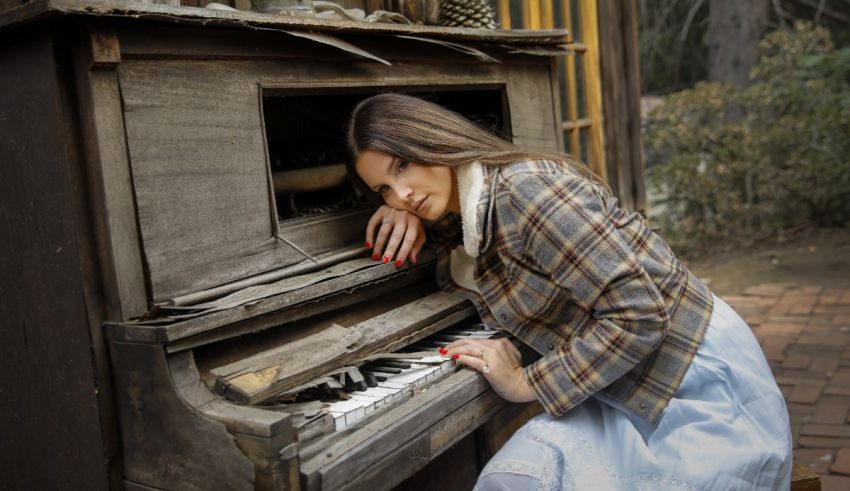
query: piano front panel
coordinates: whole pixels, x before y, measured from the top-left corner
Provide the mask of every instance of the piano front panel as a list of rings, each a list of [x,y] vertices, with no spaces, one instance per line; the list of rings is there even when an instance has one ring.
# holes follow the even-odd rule
[[[518,144],[556,150],[558,143],[548,82],[548,65],[522,64],[516,66],[436,64],[423,71],[421,66],[400,64],[389,67],[371,62],[293,64],[281,61],[181,60],[133,58],[122,61],[118,68],[136,204],[151,292],[155,303],[303,261],[305,256],[273,235],[278,232],[314,256],[362,242],[362,232],[369,213],[341,218],[337,223],[307,224],[308,231],[298,234],[305,226],[303,222],[291,230],[279,220],[271,181],[262,105],[263,97],[285,90],[358,92],[362,97],[390,89],[425,94],[454,89],[504,92],[505,101],[518,101],[505,108],[505,128]],[[310,125],[312,115],[294,112],[285,116]],[[344,141],[328,138],[327,146],[344,150]]]
[[[275,236],[279,235],[321,260],[352,255],[338,254],[360,246],[371,208],[347,201],[343,209],[335,208],[333,195],[344,190],[344,182],[310,196],[298,195],[304,186],[285,183],[275,194],[273,175],[294,176],[289,171],[341,164],[345,143],[341,130],[355,101],[387,89],[428,96],[466,115],[485,116],[485,124],[521,145],[540,150],[558,150],[560,143],[552,66],[546,58],[507,54],[507,50],[490,45],[502,64],[483,62],[443,47],[410,40],[371,39],[363,45],[394,64],[387,66],[347,54],[324,56],[333,50],[321,45],[313,54],[303,39],[279,49],[266,40],[286,38],[278,33],[243,33],[245,46],[221,45],[223,30],[158,28],[170,35],[153,41],[133,29],[117,69],[131,175],[150,299],[158,303],[185,298],[283,267],[304,275],[305,255]],[[472,315],[472,307],[458,299],[458,306],[414,324],[383,322],[384,317],[405,294],[404,305],[434,294],[431,258],[427,253],[419,265],[387,273],[394,265],[379,265],[339,278],[184,320],[108,325],[121,416],[128,482],[164,487],[185,468],[197,478],[188,488],[210,488],[220,474],[233,488],[284,489],[299,485],[307,489],[386,488],[403,480],[506,406],[477,373],[463,370],[451,373],[411,397],[337,432],[299,435],[288,413],[261,406],[271,401],[253,397],[229,400],[217,393],[214,368],[267,353],[273,358],[279,347],[338,324],[344,329],[375,323],[363,332],[364,344],[332,358],[304,360],[305,370],[292,370],[285,359],[268,358],[292,379],[275,380],[268,394],[357,360],[357,355],[400,348]],[[165,463],[162,472],[149,466],[154,455]]]

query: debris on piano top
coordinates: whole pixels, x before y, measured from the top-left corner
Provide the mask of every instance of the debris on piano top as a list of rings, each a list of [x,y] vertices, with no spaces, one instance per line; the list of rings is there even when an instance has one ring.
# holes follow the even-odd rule
[[[332,34],[397,35],[419,36],[438,39],[516,45],[560,45],[566,43],[567,31],[563,29],[531,30],[499,30],[453,27],[383,23],[322,19],[311,17],[266,14],[247,11],[234,11],[156,4],[146,4],[131,2],[115,2],[64,0],[36,0],[0,14],[0,31],[11,25],[49,16],[72,15],[122,17],[200,26],[240,28],[248,30],[286,30]]]

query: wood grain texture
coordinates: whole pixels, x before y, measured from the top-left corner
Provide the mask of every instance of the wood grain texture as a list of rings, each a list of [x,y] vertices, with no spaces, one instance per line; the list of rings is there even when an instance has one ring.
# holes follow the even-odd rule
[[[120,58],[114,33],[109,27],[97,24],[82,25],[87,35],[75,46],[74,57],[76,67],[75,71],[84,155],[87,161],[91,200],[99,213],[94,214],[98,253],[109,319],[114,321],[125,320],[147,312],[147,297],[130,173],[117,75],[114,69]]]
[[[254,304],[246,305],[169,325],[151,325],[108,323],[105,327],[108,338],[119,341],[166,344],[170,352],[181,350],[295,321],[374,298],[413,284],[432,280],[434,275],[433,253],[428,249],[423,249],[419,265],[399,270],[390,264],[375,266],[348,276],[333,279],[282,295],[259,300]]]
[[[211,374],[216,376],[216,391],[237,402],[255,404],[267,401],[291,388],[307,382],[333,369],[347,365],[388,345],[392,341],[398,341],[427,327],[435,325],[446,325],[451,314],[468,309],[467,300],[442,292],[437,292],[373,318],[350,327],[332,326],[316,334],[239,361],[211,370]],[[465,317],[472,312],[464,312]]]
[[[157,488],[173,489],[176,483],[184,490],[202,490],[217,489],[248,490],[254,488],[254,463],[239,450],[225,424],[205,418],[195,407],[213,400],[197,394],[192,397],[190,405],[177,394],[162,347],[127,343],[110,342],[110,351],[113,362],[121,418],[126,480]],[[177,375],[177,385],[194,384],[197,388],[201,382],[190,374],[184,377]]]
[[[619,199],[621,206],[627,209],[641,211],[645,209],[645,193],[643,179],[643,163],[641,147],[640,108],[640,77],[638,64],[636,19],[637,15],[635,2],[622,3],[612,0],[599,1],[599,26],[605,28],[607,35],[600,38],[600,59],[601,81],[604,121],[606,163],[610,185]]]
[[[317,18],[262,14],[248,11],[227,11],[188,7],[176,7],[154,4],[68,0],[35,0],[32,7],[24,12],[17,12],[13,9],[0,14],[0,30],[9,25],[30,20],[35,16],[56,15],[107,16],[166,21],[171,23],[224,26],[232,28],[253,29],[258,27],[270,29],[290,28],[331,33],[397,34],[424,35],[453,40],[490,42],[509,44],[562,44],[567,33],[561,29],[528,31],[524,30],[509,31],[467,28],[451,28],[436,26],[325,20]]]
[[[588,49],[582,57],[585,80],[585,94],[587,109],[587,116],[592,120],[592,126],[587,131],[587,148],[588,164],[591,170],[604,180],[608,180],[605,161],[603,119],[602,106],[603,102],[601,91],[599,47],[600,42],[596,0],[580,0],[579,13],[583,39],[582,40]]]
[[[269,205],[269,189],[256,82],[236,75],[225,66],[208,64],[203,66],[183,62],[133,63],[123,63],[119,69],[138,214],[154,301],[258,273],[278,260],[274,253],[279,249],[279,242],[272,237],[274,212]]]
[[[558,139],[553,123],[552,96],[546,59],[534,65],[496,66],[434,65],[424,75],[418,66],[386,67],[372,63],[290,65],[272,62],[226,61],[126,60],[119,68],[129,146],[140,225],[154,301],[158,301],[238,279],[303,260],[303,255],[271,237],[274,214],[268,204],[270,200],[259,101],[259,87],[307,87],[432,86],[506,85],[509,100],[523,101],[512,106],[512,126],[515,141],[525,146],[547,150],[558,150]],[[307,252],[314,255],[358,242],[363,228],[349,222],[347,227],[337,227],[330,218],[283,230],[281,234],[297,243],[306,241]],[[320,233],[323,226],[337,233]]]
[[[550,79],[548,60],[541,58],[541,63],[530,65],[514,66],[508,71],[507,96],[510,102],[510,113],[513,142],[520,146],[530,150],[559,152],[561,147],[557,129],[558,125],[555,114],[553,94]]]
[[[77,159],[69,153],[75,135],[63,112],[68,109],[60,97],[67,91],[57,58],[57,47],[48,25],[19,30],[13,38],[5,34],[0,55],[0,91],[4,99],[0,113],[0,220],[5,226],[0,246],[0,319],[0,344],[3,350],[0,359],[0,431],[3,453],[0,465],[4,489],[20,490],[41,489],[109,489],[108,467],[114,457],[105,452],[108,428],[103,428],[99,410],[97,377],[93,352],[91,328],[85,300],[89,292],[81,256],[85,254],[76,238],[81,226],[79,213],[80,183],[75,179]]]
[[[811,469],[799,464],[794,463],[792,473],[790,491],[821,491],[821,484],[819,475]]]

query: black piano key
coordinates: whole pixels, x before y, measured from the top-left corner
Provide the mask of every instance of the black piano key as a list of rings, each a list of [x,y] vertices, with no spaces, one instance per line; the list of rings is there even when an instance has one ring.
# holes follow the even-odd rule
[[[375,379],[379,382],[385,382],[389,379],[388,378],[387,376],[380,375],[378,374],[374,374]]]
[[[367,386],[365,381],[365,377],[359,370],[355,368],[345,373],[345,380],[344,389],[349,392],[366,390]]]
[[[391,360],[379,360],[380,366],[389,367],[394,368],[407,369],[411,367],[411,363],[404,362]]]
[[[432,350],[436,351],[439,348],[445,346],[449,344],[448,342],[442,342],[423,340],[412,346],[421,351],[427,351]]]
[[[364,371],[375,372],[385,373],[392,374],[397,374],[401,373],[401,369],[386,367],[378,366],[374,366],[370,365],[369,367],[364,369]]]
[[[364,377],[367,387],[376,387],[378,383],[378,378],[374,373],[370,372],[366,372],[362,374],[364,375]],[[384,379],[386,379],[385,376]]]

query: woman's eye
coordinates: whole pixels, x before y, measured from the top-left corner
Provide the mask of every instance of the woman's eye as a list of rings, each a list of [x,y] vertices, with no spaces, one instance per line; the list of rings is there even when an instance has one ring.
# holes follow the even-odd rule
[[[378,192],[380,195],[384,195],[385,194],[389,191],[389,187],[385,185],[383,185],[379,187]]]
[[[397,166],[398,171],[402,171],[406,169],[409,165],[409,162],[404,160],[402,160],[400,159]]]

